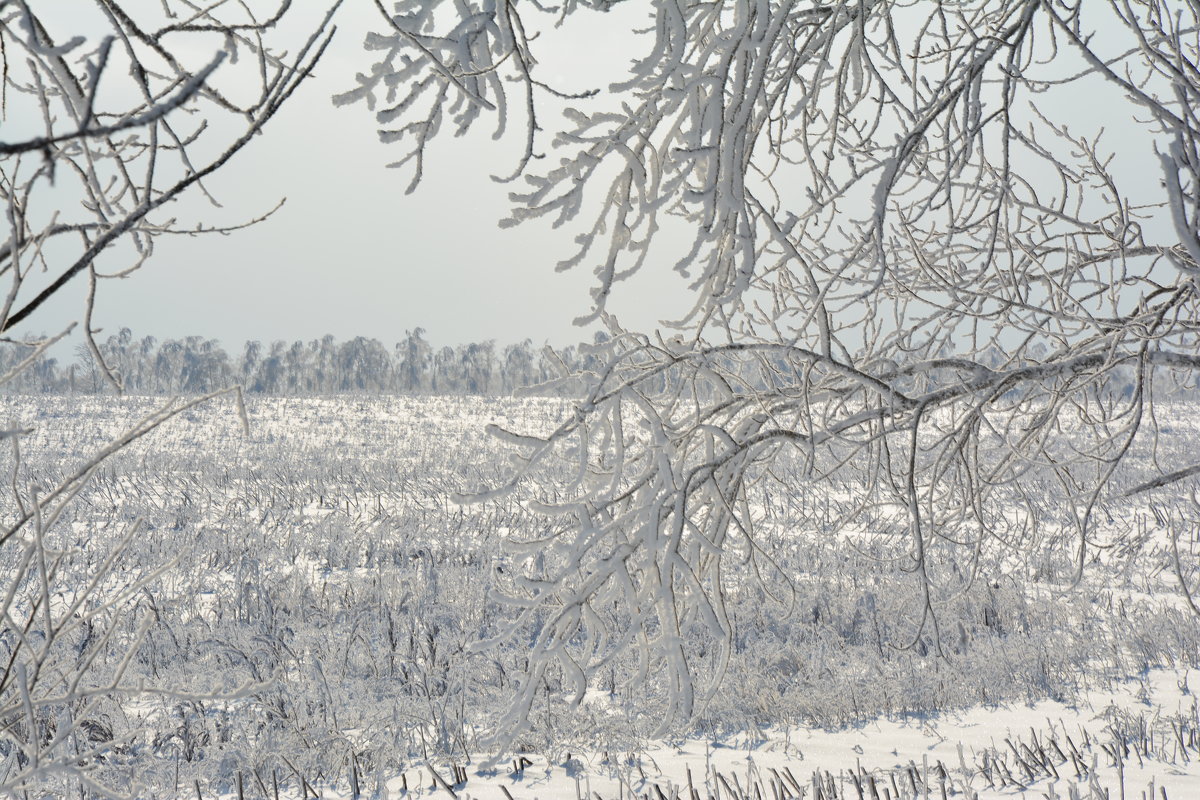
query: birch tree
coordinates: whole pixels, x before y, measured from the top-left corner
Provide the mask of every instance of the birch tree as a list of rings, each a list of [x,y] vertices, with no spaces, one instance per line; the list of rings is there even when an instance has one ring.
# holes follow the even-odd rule
[[[505,226],[543,219],[575,233],[556,268],[593,270],[592,303],[579,322],[601,321],[612,332],[575,413],[548,436],[495,431],[523,454],[525,468],[501,492],[557,463],[575,466],[567,483],[544,479],[548,534],[511,540],[514,553],[539,552],[503,591],[519,630],[534,637],[530,666],[508,721],[522,725],[547,674],[561,675],[577,701],[618,654],[632,649],[666,688],[666,724],[687,718],[720,678],[696,675],[695,641],[730,644],[726,599],[748,572],[784,593],[791,576],[778,574],[756,542],[768,493],[816,491],[839,498],[838,524],[821,532],[878,554],[912,577],[915,597],[910,634],[894,646],[940,647],[939,604],[973,583],[992,554],[1052,545],[1057,560],[1046,579],[1063,588],[1077,581],[1096,549],[1114,543],[1099,523],[1110,500],[1189,486],[1200,467],[1154,461],[1134,470],[1128,456],[1156,438],[1155,398],[1164,385],[1195,385],[1200,198],[1200,13],[1195,4],[1152,0],[967,0],[951,3],[902,3],[889,0],[564,3],[552,10],[537,4],[460,2],[455,5],[377,2],[381,23],[365,44],[376,62],[338,102],[368,104],[415,187],[439,134],[484,126],[520,138],[513,164],[495,177],[513,186]],[[630,19],[628,70],[594,77],[595,91],[570,97],[551,78],[571,65],[542,63],[536,54],[559,30],[607,11]],[[621,281],[636,271],[674,269],[695,298],[690,314],[658,333],[625,330],[607,311]],[[663,243],[667,230],[685,232],[686,244]]]
[[[213,201],[205,181],[228,163],[262,130],[312,70],[330,40],[332,9],[315,14],[309,32],[299,42],[276,41],[275,27],[290,4],[285,1],[256,17],[248,4],[196,4],[183,0],[149,4],[101,0],[92,4],[19,1],[0,3],[0,194],[4,219],[0,241],[0,335],[21,336],[29,356],[0,376],[0,384],[10,383],[71,329],[46,339],[30,338],[50,301],[75,284],[86,284],[78,319],[87,349],[98,371],[119,391],[124,381],[118,363],[108,362],[93,338],[92,315],[102,281],[129,276],[150,259],[161,237],[221,232],[203,222],[176,220],[174,202],[189,196]],[[0,535],[0,761],[0,795],[138,795],[136,769],[120,775],[130,735],[113,731],[107,721],[129,696],[168,693],[179,698],[204,696],[204,687],[146,686],[125,676],[153,619],[135,601],[170,565],[129,564],[122,556],[140,528],[136,520],[118,535],[94,533],[81,553],[64,511],[106,458],[212,394],[183,403],[172,401],[88,457],[70,474],[37,479],[22,462],[22,440],[32,429],[14,422],[0,430],[11,469]],[[84,583],[63,581],[66,565],[79,560],[92,567]]]

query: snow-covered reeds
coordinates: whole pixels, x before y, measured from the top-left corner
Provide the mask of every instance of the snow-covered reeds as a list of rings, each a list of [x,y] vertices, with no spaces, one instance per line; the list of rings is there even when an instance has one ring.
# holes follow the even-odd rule
[[[147,410],[98,447],[83,443],[79,452],[61,460],[52,473],[37,473],[22,456],[23,439],[36,431],[31,425],[10,426],[8,458],[9,482],[0,546],[4,569],[0,576],[0,793],[39,791],[109,795],[137,789],[136,770],[129,768],[139,727],[118,724],[127,706],[157,695],[180,699],[216,696],[229,701],[244,695],[245,688],[206,693],[196,684],[171,690],[130,669],[154,622],[136,600],[174,566],[174,558],[140,560],[135,545],[144,522],[138,517],[109,521],[107,535],[92,539],[88,525],[80,520],[74,508],[106,460],[177,416],[214,398],[215,394],[184,402],[172,401]]]
[[[92,768],[168,792],[199,782],[206,796],[272,781],[346,786],[355,774],[364,785],[436,763],[442,771],[486,758],[500,712],[524,679],[535,626],[503,637],[511,620],[491,589],[521,577],[539,554],[511,550],[510,539],[535,540],[546,520],[529,512],[522,490],[486,504],[455,505],[448,495],[508,475],[506,451],[481,431],[485,423],[548,429],[567,409],[561,401],[451,398],[254,399],[248,436],[227,406],[197,407],[100,463],[49,531],[47,545],[57,586],[83,586],[109,552],[117,555],[103,591],[107,643],[91,663],[98,676],[120,672],[126,684],[178,688],[175,694],[110,693],[92,709],[99,727],[87,729],[108,754]],[[930,639],[902,648],[921,599],[866,532],[853,540],[827,534],[841,498],[796,492],[771,494],[758,512],[761,552],[788,581],[754,581],[751,561],[732,559],[727,608],[735,636],[720,690],[703,699],[692,727],[672,730],[671,737],[779,730],[787,726],[841,728],[881,716],[920,720],[950,708],[1073,697],[1158,665],[1200,667],[1200,631],[1173,587],[1168,549],[1151,528],[1112,550],[1073,594],[1058,592],[1050,546],[980,571],[991,575],[941,606],[941,652]],[[548,670],[533,693],[532,724],[514,743],[527,757],[555,763],[588,747],[617,752],[641,750],[660,721],[665,688],[629,654],[611,659],[599,684],[576,705],[567,691],[566,675]],[[33,432],[21,439],[21,463],[4,463],[27,485],[57,485],[82,456],[153,410],[151,399],[5,398],[2,413]],[[685,628],[684,648],[703,675],[721,670],[719,649],[700,630]],[[20,590],[34,609],[40,586],[34,552]],[[596,609],[620,629],[620,609]],[[18,512],[12,493],[1,502],[6,516]],[[1114,526],[1135,520],[1116,508]],[[499,637],[496,648],[479,649],[479,641]]]

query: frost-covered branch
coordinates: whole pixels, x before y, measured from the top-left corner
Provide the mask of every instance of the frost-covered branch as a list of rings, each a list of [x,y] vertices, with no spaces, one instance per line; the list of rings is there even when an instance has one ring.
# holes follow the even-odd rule
[[[515,730],[526,721],[537,682],[553,671],[580,695],[612,660],[632,651],[664,690],[664,720],[685,719],[702,703],[694,654],[732,645],[724,598],[755,580],[786,603],[786,587],[803,576],[780,574],[758,544],[768,496],[783,493],[834,504],[838,513],[799,535],[835,537],[913,577],[922,599],[897,647],[940,649],[939,611],[970,586],[988,559],[1054,540],[1058,547],[1051,582],[1072,586],[1098,547],[1096,520],[1114,496],[1195,479],[1191,471],[1150,459],[1152,474],[1132,471],[1129,456],[1157,437],[1156,396],[1197,386],[1200,311],[1195,279],[1200,249],[1200,16],[1167,1],[976,0],[949,5],[874,1],[809,4],[729,0],[715,3],[656,2],[610,9],[629,18],[631,66],[595,95],[562,103],[523,72],[555,27],[522,38],[502,6],[463,3],[457,16],[424,3],[397,3],[385,31],[367,40],[377,63],[342,100],[388,104],[378,115],[419,172],[446,103],[456,103],[460,132],[490,113],[501,129],[512,117],[549,132],[546,159],[522,160],[506,226],[543,218],[574,233],[575,248],[557,266],[593,270],[592,306],[579,321],[605,321],[612,335],[580,378],[591,387],[575,413],[547,437],[502,433],[525,461],[521,475],[480,495],[490,497],[537,477],[549,532],[512,537],[517,570],[506,573],[503,595],[515,610],[509,634],[534,637],[530,669],[508,720]],[[606,314],[621,281],[640,270],[673,268],[688,280],[695,306],[670,339],[627,332]],[[510,112],[500,82],[514,76],[535,106]],[[1098,106],[1121,130],[1112,134],[1085,112]],[[567,3],[561,15],[595,13]]]
[[[105,270],[122,276],[141,265],[153,251],[154,240],[163,233],[200,233],[204,228],[178,229],[173,221],[154,222],[154,212],[193,189],[205,193],[204,179],[220,169],[259,132],[310,73],[330,41],[335,4],[319,19],[306,42],[288,60],[245,38],[245,31],[267,29],[274,23],[240,22],[223,25],[215,10],[200,12],[196,25],[180,27],[165,17],[159,31],[150,26],[163,11],[142,14],[140,21],[116,3],[102,3],[100,19],[112,27],[85,59],[87,39],[77,36],[58,47],[36,4],[22,4],[22,12],[0,18],[0,33],[10,51],[26,52],[25,70],[9,69],[6,85],[16,91],[7,103],[7,113],[44,121],[45,134],[0,145],[0,202],[4,202],[9,234],[0,246],[0,271],[10,283],[0,313],[0,331],[18,327],[77,276],[92,269],[103,253],[128,260],[128,268]],[[235,104],[217,86],[226,60],[230,73],[242,48],[255,57],[235,69],[258,81],[257,94],[249,103]],[[213,54],[201,68],[190,71],[163,41],[183,43],[186,36],[212,43]],[[75,256],[48,264],[43,249],[47,241],[68,232],[79,234]],[[133,92],[108,95],[97,89],[124,69],[133,79]],[[63,190],[79,192],[79,207],[57,207]],[[216,123],[217,114],[237,124],[233,133]],[[50,281],[30,279],[37,270],[52,273]],[[184,16],[193,20],[198,13],[189,9]]]
[[[6,142],[0,143],[0,278],[5,284],[0,302],[0,329],[30,348],[0,379],[11,384],[69,331],[47,340],[28,337],[46,304],[81,274],[91,281],[79,318],[104,372],[119,389],[121,376],[104,364],[93,339],[92,318],[99,283],[109,277],[122,277],[146,264],[160,235],[225,230],[209,226],[180,227],[173,218],[157,218],[163,207],[190,193],[208,194],[203,181],[228,163],[267,124],[311,72],[330,41],[335,3],[318,17],[297,46],[265,37],[290,4],[284,0],[271,18],[259,22],[245,4],[125,4],[108,0],[64,11],[59,3],[26,1],[0,4],[0,53],[4,53],[0,105]],[[0,558],[6,566],[0,581],[0,794],[18,796],[121,796],[139,793],[136,771],[119,766],[138,733],[112,732],[111,717],[147,695],[228,699],[250,691],[246,687],[153,685],[128,677],[154,622],[139,600],[174,564],[169,556],[156,563],[134,563],[126,556],[141,527],[135,519],[113,538],[105,531],[75,529],[69,509],[106,461],[195,405],[229,391],[167,405],[138,422],[58,477],[34,474],[21,450],[36,426],[9,423],[0,438],[11,451],[8,513],[0,523]],[[203,52],[197,67],[186,64]]]

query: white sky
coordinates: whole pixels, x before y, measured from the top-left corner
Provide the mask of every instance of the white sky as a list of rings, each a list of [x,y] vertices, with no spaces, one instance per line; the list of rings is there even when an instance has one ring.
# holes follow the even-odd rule
[[[540,221],[501,231],[496,224],[508,209],[507,187],[493,182],[489,175],[511,173],[521,144],[521,124],[511,126],[509,140],[497,146],[490,140],[490,123],[466,140],[443,135],[427,154],[425,180],[414,195],[403,194],[412,173],[384,167],[402,156],[401,146],[379,144],[375,119],[363,104],[334,109],[330,96],[354,87],[353,74],[368,69],[374,55],[361,49],[367,26],[381,29],[373,3],[351,0],[338,12],[338,33],[315,77],[298,91],[260,137],[206,183],[224,209],[193,202],[181,204],[180,219],[230,225],[264,213],[286,196],[286,205],[267,222],[227,236],[159,238],[154,258],[128,279],[101,283],[95,320],[101,339],[125,326],[137,336],[218,338],[233,352],[246,340],[310,340],[329,333],[341,339],[363,334],[391,344],[419,325],[437,346],[493,338],[503,344],[524,339],[561,345],[591,338],[591,330],[574,327],[571,320],[591,310],[589,266],[555,274],[554,263],[571,254],[574,229],[556,231]],[[628,60],[612,45],[631,22],[587,12],[546,53],[544,74],[560,76],[572,88],[585,88],[580,69],[603,75],[603,59]],[[690,308],[684,281],[665,264],[626,284],[609,305],[624,325],[645,329]],[[80,275],[71,289],[34,317],[24,333],[55,332],[79,316],[87,279]],[[305,1],[290,12],[294,22],[313,24],[325,5]],[[570,73],[551,66],[557,57],[569,64]]]
[[[330,333],[342,340],[360,334],[393,344],[418,325],[437,346],[493,338],[504,344],[525,339],[562,345],[591,338],[591,331],[573,327],[571,320],[592,310],[590,263],[564,274],[554,272],[555,263],[573,253],[577,225],[555,231],[543,220],[501,231],[496,222],[507,213],[509,187],[493,182],[490,175],[511,173],[521,145],[521,120],[513,120],[508,141],[494,145],[487,121],[468,139],[453,139],[446,130],[427,153],[425,181],[414,195],[404,195],[411,172],[384,168],[403,155],[402,145],[379,144],[376,120],[363,103],[335,109],[329,98],[354,86],[354,73],[370,68],[374,54],[362,50],[367,29],[383,30],[373,2],[348,0],[338,16],[339,31],[315,78],[302,87],[260,136],[206,184],[224,207],[216,210],[194,198],[176,208],[181,222],[229,225],[263,214],[285,196],[288,203],[266,223],[226,236],[160,238],[154,259],[129,279],[102,283],[94,324],[103,329],[100,339],[127,326],[138,336],[218,338],[234,354],[245,340],[311,340]],[[631,1],[606,14],[584,11],[537,42],[541,75],[567,91],[603,86],[625,70],[635,45],[630,29],[646,24],[646,7]],[[684,243],[661,234],[664,256],[616,291],[608,306],[626,326],[643,330],[682,315],[693,303],[685,281],[670,270]],[[1160,177],[1144,129],[1130,123],[1130,105],[1068,95],[1069,118],[1086,131],[1109,126],[1107,141],[1146,173],[1140,177],[1155,195]],[[80,315],[87,280],[82,276],[17,333],[55,333]],[[295,4],[288,18],[296,33],[316,23],[326,4],[307,0]],[[63,3],[62,32],[75,30],[74,6]],[[128,7],[160,8],[158,0],[131,0]],[[9,119],[10,136],[22,121]],[[544,128],[555,124],[545,110]],[[195,53],[199,64],[212,55]]]

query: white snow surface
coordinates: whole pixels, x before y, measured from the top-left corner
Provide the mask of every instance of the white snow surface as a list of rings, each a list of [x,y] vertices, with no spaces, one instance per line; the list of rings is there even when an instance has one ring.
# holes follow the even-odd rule
[[[878,719],[841,730],[799,729],[749,731],[722,740],[694,739],[654,743],[638,752],[568,753],[550,763],[544,756],[525,754],[530,763],[520,771],[513,770],[519,755],[506,753],[497,764],[439,762],[359,785],[363,796],[384,798],[503,798],[538,800],[581,798],[691,798],[693,788],[699,798],[856,797],[928,798],[1131,798],[1200,799],[1200,742],[1194,737],[1199,720],[1197,699],[1188,684],[1199,677],[1193,671],[1153,670],[1111,691],[1090,692],[1075,706],[1051,700],[1021,705],[982,706],[920,718]],[[322,798],[350,798],[353,792],[344,784],[318,788]],[[466,780],[451,784],[454,766],[465,769]]]
[[[895,798],[977,798],[981,800],[1019,798],[1200,798],[1200,751],[1194,736],[1199,704],[1187,683],[1199,675],[1158,668],[1111,691],[1087,692],[1083,703],[1069,705],[1051,700],[1031,704],[984,706],[926,717],[882,718],[840,730],[794,728],[754,730],[720,740],[690,739],[652,744],[639,752],[570,752],[550,763],[545,757],[525,754],[530,763],[516,772],[516,754],[505,754],[497,765],[436,763],[379,780],[361,794],[386,798],[496,798],[535,799],[582,798],[691,798],[692,788],[700,798],[861,798],[891,796]],[[350,798],[346,788],[324,787],[321,796]],[[463,768],[467,780],[451,784],[454,767]]]
[[[142,531],[108,582],[115,586],[172,558],[179,564],[119,611],[131,623],[152,615],[157,622],[128,674],[153,685],[204,694],[255,687],[228,699],[114,695],[101,710],[131,745],[101,767],[131,778],[132,796],[225,798],[278,796],[367,797],[566,798],[784,798],[836,800],[963,797],[1200,799],[1200,726],[1197,622],[1187,612],[1153,525],[1130,547],[1105,551],[1079,590],[1067,595],[1040,581],[1041,563],[1032,555],[967,603],[974,625],[957,636],[963,647],[944,663],[903,650],[875,665],[881,625],[898,625],[891,585],[870,561],[850,561],[838,539],[807,535],[796,507],[770,508],[773,552],[801,578],[794,608],[776,607],[751,592],[733,598],[744,643],[701,728],[665,741],[646,739],[654,695],[618,678],[573,710],[557,687],[537,712],[546,729],[515,752],[489,753],[487,725],[498,715],[524,653],[518,640],[492,658],[472,654],[471,645],[497,622],[486,586],[497,566],[509,566],[504,543],[534,525],[521,496],[465,508],[447,500],[451,492],[485,486],[511,467],[503,446],[484,433],[486,423],[541,434],[571,407],[567,401],[451,398],[250,398],[250,436],[226,403],[190,412],[106,463],[49,536],[68,556],[63,575],[80,575],[136,517]],[[48,486],[160,402],[135,398],[12,398],[0,398],[0,413],[36,432],[22,440],[21,481]],[[1200,416],[1177,408],[1167,448],[1192,449]],[[1120,507],[1106,523],[1113,530],[1147,524],[1142,510]],[[77,582],[62,586],[51,609],[61,607]],[[797,719],[849,720],[822,729]]]

